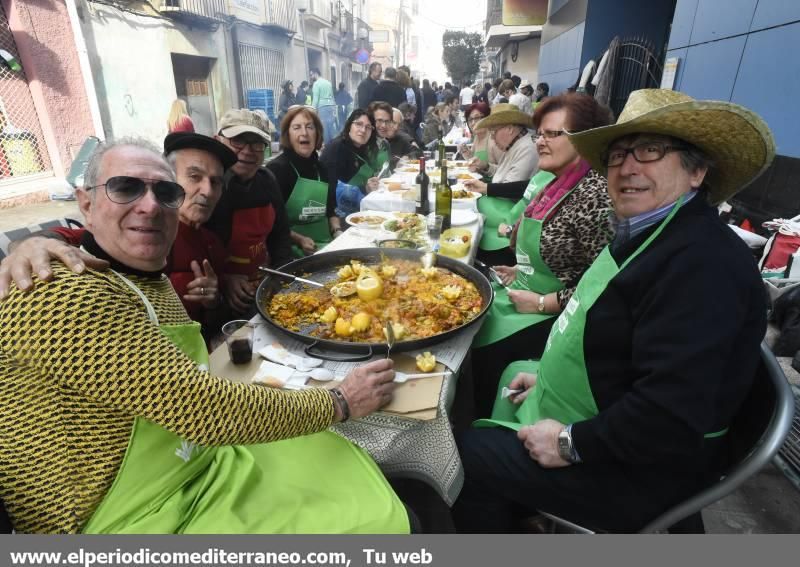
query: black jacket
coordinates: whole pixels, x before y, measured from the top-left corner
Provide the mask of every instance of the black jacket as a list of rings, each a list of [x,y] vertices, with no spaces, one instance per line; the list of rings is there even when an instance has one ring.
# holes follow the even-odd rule
[[[405,89],[396,82],[389,80],[382,80],[374,90],[370,102],[379,101],[383,101],[389,103],[392,107],[397,108],[401,104],[407,102],[405,91]]]
[[[415,159],[421,155],[421,151],[412,138],[404,131],[398,129],[393,138],[388,140],[391,155],[390,160],[393,169],[401,157],[408,157]]]
[[[280,266],[292,260],[290,228],[283,198],[273,174],[266,170],[260,169],[249,182],[243,182],[229,172],[225,177],[226,181],[222,195],[210,218],[204,226],[215,233],[226,246],[235,230],[248,230],[252,232],[253,227],[244,227],[234,226],[234,213],[248,209],[274,208],[275,219],[271,227],[264,229],[264,237],[271,266]]]
[[[378,82],[368,77],[361,81],[357,88],[357,108],[366,109],[368,105],[372,100],[372,96],[375,89],[378,85]]]
[[[349,140],[341,137],[336,138],[326,145],[320,157],[320,160],[328,172],[329,187],[329,196],[332,191],[335,200],[335,192],[338,180],[340,180],[346,183],[354,176],[363,164],[361,160],[356,157],[357,155],[370,162],[370,155],[367,146],[363,146],[360,148],[355,148]],[[364,191],[364,187],[360,187]]]
[[[751,387],[759,357],[759,346],[766,329],[766,299],[761,279],[750,250],[719,218],[702,193],[683,206],[657,239],[616,276],[588,312],[584,341],[584,355],[591,387],[600,414],[572,427],[574,443],[581,458],[588,463],[617,462],[685,472],[716,469],[724,465],[727,436],[704,440],[704,434],[725,429]],[[612,242],[612,254],[619,265],[656,229],[652,227],[626,243]]]
[[[266,167],[274,174],[280,188],[284,203],[288,201],[298,177],[297,172],[304,178],[316,180],[319,176],[319,180],[329,185],[326,207],[326,217],[335,216],[335,209],[336,203],[335,190],[331,191],[326,167],[320,161],[316,151],[308,158],[304,158],[295,153],[292,149],[284,149],[281,155],[271,160]]]

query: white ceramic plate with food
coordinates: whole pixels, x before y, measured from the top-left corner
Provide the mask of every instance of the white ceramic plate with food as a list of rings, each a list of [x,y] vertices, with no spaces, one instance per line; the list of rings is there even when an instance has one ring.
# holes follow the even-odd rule
[[[457,201],[472,201],[476,200],[481,197],[481,193],[464,189],[463,186],[456,185],[453,189],[453,193],[452,198]]]
[[[451,212],[451,226],[460,226],[469,224],[476,221],[478,217],[476,213],[470,210],[462,209],[453,209]]]
[[[367,228],[379,228],[383,222],[390,218],[390,213],[385,213],[377,211],[366,211],[364,212],[357,212],[349,214],[345,219],[348,224],[352,226]]]

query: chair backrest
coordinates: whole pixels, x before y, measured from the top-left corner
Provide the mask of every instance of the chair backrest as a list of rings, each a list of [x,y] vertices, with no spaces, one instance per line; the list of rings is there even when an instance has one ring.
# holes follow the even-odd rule
[[[14,229],[0,233],[0,261],[8,254],[8,248],[11,243],[15,241],[20,240],[34,233],[52,228],[62,227],[71,228],[80,228],[84,226],[78,221],[68,218],[59,219],[43,222],[39,224],[21,228]]]
[[[662,531],[731,493],[770,462],[780,448],[790,429],[794,408],[794,399],[786,377],[775,357],[766,344],[761,342],[761,359],[754,382],[748,395],[729,428],[731,452],[730,459],[732,465],[721,480],[656,518],[641,530],[642,534]]]

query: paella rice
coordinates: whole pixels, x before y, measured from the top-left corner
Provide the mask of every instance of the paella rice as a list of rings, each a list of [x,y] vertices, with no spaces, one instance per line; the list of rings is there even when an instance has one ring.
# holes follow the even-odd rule
[[[423,270],[417,261],[386,259],[381,263],[362,266],[371,279],[379,278],[383,288],[379,297],[366,300],[358,294],[338,298],[330,293],[330,288],[345,282],[352,282],[362,270],[361,265],[350,265],[351,269],[340,269],[338,279],[328,283],[325,288],[296,291],[282,290],[271,298],[267,310],[274,323],[288,330],[326,339],[332,339],[350,342],[385,342],[384,326],[390,321],[403,328],[403,340],[423,339],[451,330],[467,323],[479,315],[483,307],[482,299],[476,286],[465,278],[440,267]]]

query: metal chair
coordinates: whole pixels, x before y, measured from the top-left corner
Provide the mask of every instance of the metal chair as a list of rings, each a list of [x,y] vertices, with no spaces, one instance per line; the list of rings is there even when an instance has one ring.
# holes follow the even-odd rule
[[[641,529],[639,533],[651,533],[669,531],[676,533],[703,533],[702,519],[700,515],[702,509],[730,494],[769,463],[779,450],[791,427],[794,408],[794,400],[791,389],[783,371],[768,346],[763,341],[760,348],[761,358],[754,382],[749,393],[729,427],[731,454],[730,458],[731,466],[718,482],[658,516]],[[539,512],[556,524],[576,533],[596,533],[591,530],[548,513]]]

